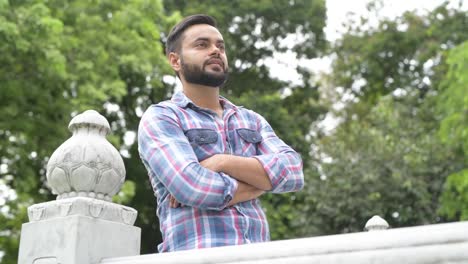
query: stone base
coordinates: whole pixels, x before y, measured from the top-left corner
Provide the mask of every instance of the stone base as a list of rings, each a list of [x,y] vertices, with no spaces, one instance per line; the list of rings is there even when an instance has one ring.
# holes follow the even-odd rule
[[[140,228],[121,223],[89,217],[90,216],[73,215],[65,217],[60,217],[34,222],[23,224],[22,226],[18,264],[97,264],[104,258],[136,255],[140,255],[140,240],[141,232]]]

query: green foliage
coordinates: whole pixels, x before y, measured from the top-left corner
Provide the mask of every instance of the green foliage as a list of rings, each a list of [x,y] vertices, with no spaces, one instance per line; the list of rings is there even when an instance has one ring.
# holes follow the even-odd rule
[[[112,198],[112,202],[120,204],[129,204],[134,196],[135,196],[135,191],[136,187],[134,182],[130,180],[126,180],[122,186],[122,187],[118,194],[116,195]]]
[[[460,148],[467,138],[460,137],[467,128],[466,115],[466,85],[460,85],[459,78],[445,79],[446,76],[463,75],[462,62],[466,61],[466,57],[455,61],[455,57],[446,60],[447,52],[468,39],[468,34],[464,26],[468,21],[467,12],[460,9],[451,9],[444,4],[425,14],[407,13],[393,20],[381,19],[376,27],[369,25],[369,21],[363,18],[359,21],[350,21],[347,33],[336,42],[332,50],[336,56],[332,66],[332,73],[323,80],[323,90],[330,95],[331,105],[336,100],[344,101],[344,108],[334,112],[341,122],[331,134],[318,136],[310,162],[319,170],[320,178],[310,177],[306,189],[307,195],[302,215],[297,221],[303,235],[329,234],[362,230],[364,223],[374,214],[380,214],[394,227],[434,223],[450,220],[463,209],[462,196],[454,186],[462,181],[459,171],[466,167],[466,157],[455,146]],[[452,90],[439,91],[439,86],[447,81]],[[449,202],[444,214],[437,210],[445,201]],[[441,195],[446,179],[448,182],[442,200]],[[377,5],[369,5],[378,16]],[[453,50],[460,57],[461,47]],[[451,173],[457,173],[452,179]]]
[[[468,77],[466,73],[468,72],[468,42],[464,42],[464,43],[451,50],[447,59],[447,63],[449,67],[446,78],[442,84],[441,94],[437,103],[443,118],[441,121],[440,134],[443,141],[449,145],[462,151],[465,155],[468,154]]]
[[[56,148],[70,136],[66,128],[72,116],[86,109],[92,108],[102,113],[108,118],[117,139],[121,139],[127,130],[135,130],[138,119],[135,112],[140,104],[135,98],[146,96],[153,100],[164,91],[163,75],[170,72],[163,53],[160,35],[175,18],[165,18],[161,2],[157,0],[122,1],[69,1],[57,0],[39,1],[1,1],[0,6],[0,74],[0,153],[2,168],[0,172],[3,182],[17,193],[17,199],[8,202],[9,214],[3,214],[0,223],[0,249],[7,252],[1,263],[16,263],[18,238],[21,223],[27,222],[25,207],[31,204],[54,199],[45,185],[45,168],[48,158]],[[117,105],[125,111],[109,111],[107,105]],[[140,174],[138,181],[147,184],[144,174]]]
[[[10,201],[5,204],[2,208],[9,208],[11,212],[14,212],[14,214],[6,213],[8,214],[0,214],[0,223],[2,228],[0,232],[0,248],[3,252],[6,255],[0,260],[2,264],[17,264],[17,259],[19,243],[20,230],[22,223],[27,222],[27,208],[28,204],[20,203],[16,201]]]
[[[437,102],[437,106],[442,117],[439,134],[444,143],[451,147],[453,151],[464,158],[464,166],[458,171],[456,171],[448,177],[443,194],[441,198],[441,205],[440,212],[444,215],[453,220],[468,220],[468,198],[467,194],[468,186],[468,161],[466,157],[468,153],[468,79],[466,74],[468,70],[468,41],[451,50],[447,59],[448,71],[445,79],[441,86],[440,95]]]
[[[468,220],[468,208],[467,204],[468,198],[468,169],[465,169],[458,172],[452,174],[448,177],[444,191],[441,197],[441,204],[440,213],[447,216],[449,219],[460,220]]]
[[[410,91],[415,89],[423,92],[422,96],[427,92],[433,90],[438,81],[444,77],[445,67],[431,67],[437,66],[444,61],[444,52],[468,39],[468,33],[464,25],[468,24],[468,17],[467,12],[457,9],[449,9],[445,3],[425,15],[419,15],[408,11],[402,16],[392,20],[382,19],[379,23],[377,28],[372,27],[365,18],[358,21],[352,21],[348,25],[348,32],[336,44],[334,48],[337,58],[333,63],[333,84],[344,88],[360,99],[365,103],[375,104],[379,97],[393,92],[397,90]],[[378,9],[370,11],[378,13]]]
[[[455,155],[438,140],[436,115],[430,101],[419,103],[419,93],[399,98],[388,96],[382,97],[365,118],[353,120],[339,126],[333,134],[322,138],[318,145],[319,150],[315,155],[315,164],[321,168],[321,177],[309,180],[307,187],[306,206],[300,220],[303,232],[308,235],[341,233],[362,231],[365,223],[372,215],[377,214],[386,219],[392,227],[411,226],[438,222],[443,220],[437,214],[439,196],[446,177],[462,163],[462,159]]]

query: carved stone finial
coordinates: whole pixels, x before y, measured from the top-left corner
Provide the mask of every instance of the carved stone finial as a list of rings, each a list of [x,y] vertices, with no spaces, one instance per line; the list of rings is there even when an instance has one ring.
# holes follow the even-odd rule
[[[110,126],[108,122],[104,116],[100,115],[97,111],[93,110],[88,110],[84,112],[83,113],[76,116],[71,120],[68,127],[71,132],[75,133],[79,128],[86,127],[93,127],[99,129],[99,133],[100,132],[104,133],[104,136],[110,133]]]
[[[69,124],[69,128],[73,135],[58,148],[52,155],[47,165],[47,178],[49,186],[52,188],[53,193],[58,195],[57,200],[74,197],[87,197],[110,201],[112,196],[116,194],[120,189],[125,179],[125,169],[123,161],[117,149],[108,142],[105,137],[110,131],[110,127],[108,122],[104,117],[94,110],[88,110],[74,117]]]
[[[389,228],[389,224],[384,219],[377,215],[376,215],[367,221],[367,222],[365,226],[365,230],[370,231],[385,230]]]
[[[125,169],[123,161],[118,151],[104,137],[111,132],[108,121],[96,111],[90,110],[74,117],[69,124],[69,128],[73,135],[58,148],[52,155],[47,165],[47,177],[48,183],[54,193],[58,195],[56,200],[28,206],[29,223],[23,224],[18,255],[18,263],[22,264],[57,263],[99,263],[103,258],[133,255],[138,255],[140,251],[141,230],[133,225],[137,217],[137,211],[132,208],[111,202],[111,197],[119,191],[125,179]]]

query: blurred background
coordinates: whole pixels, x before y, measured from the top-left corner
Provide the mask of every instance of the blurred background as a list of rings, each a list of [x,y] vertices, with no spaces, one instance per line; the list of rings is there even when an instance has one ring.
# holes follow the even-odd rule
[[[0,264],[17,263],[17,257],[21,224],[27,222],[26,208],[32,204],[55,199],[46,184],[46,164],[53,151],[72,135],[66,128],[72,117],[88,109],[95,109],[109,120],[112,130],[109,141],[120,150],[126,164],[127,180],[114,201],[138,209],[137,227],[142,228],[142,254],[155,252],[161,239],[155,209],[155,199],[145,170],[139,159],[135,137],[140,117],[148,106],[169,98],[180,86],[164,57],[164,43],[170,28],[187,15],[205,13],[215,17],[225,38],[230,66],[230,79],[222,93],[235,103],[259,112],[270,122],[277,134],[303,155],[306,185],[302,192],[280,195],[263,195],[262,202],[269,220],[273,240],[363,231],[364,223],[375,213],[386,219],[392,228],[468,220],[468,7],[464,1],[376,1],[296,0],[257,1],[173,0],[0,0]]]

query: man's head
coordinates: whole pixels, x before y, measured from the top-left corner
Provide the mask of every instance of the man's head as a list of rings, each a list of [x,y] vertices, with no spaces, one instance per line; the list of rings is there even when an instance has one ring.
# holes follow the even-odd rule
[[[214,87],[219,87],[227,80],[228,72],[228,64],[225,52],[223,37],[216,27],[216,22],[212,17],[205,15],[194,15],[188,17],[183,20],[172,29],[167,39],[166,46],[166,54],[172,67],[176,72],[179,77],[189,83]]]

